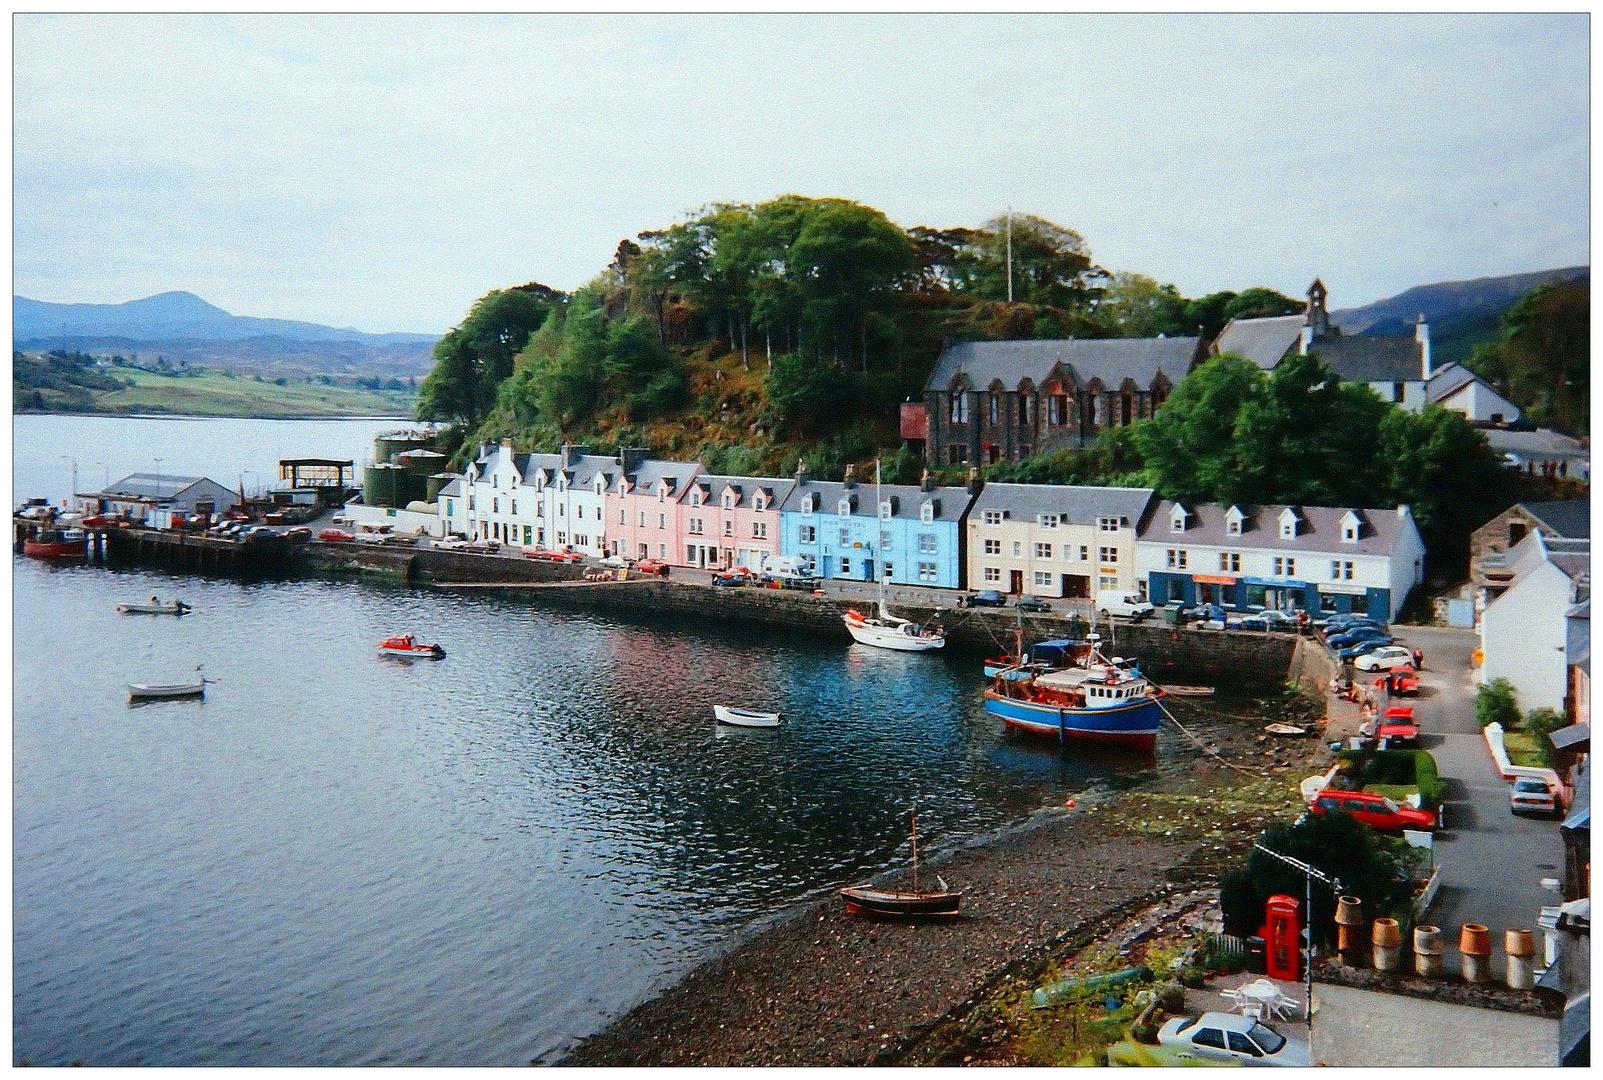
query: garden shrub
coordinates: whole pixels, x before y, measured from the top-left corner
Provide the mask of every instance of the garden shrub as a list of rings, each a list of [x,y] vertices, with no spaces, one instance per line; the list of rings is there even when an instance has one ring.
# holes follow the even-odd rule
[[[1505,678],[1497,678],[1490,683],[1484,684],[1477,689],[1475,704],[1475,714],[1477,722],[1483,728],[1495,722],[1505,729],[1519,725],[1521,715],[1514,686]]]

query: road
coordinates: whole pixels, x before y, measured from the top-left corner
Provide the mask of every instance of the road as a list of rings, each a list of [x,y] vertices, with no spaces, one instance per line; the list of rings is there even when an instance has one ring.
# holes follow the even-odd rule
[[[1469,921],[1492,929],[1494,974],[1503,972],[1503,931],[1514,927],[1535,930],[1540,907],[1558,902],[1558,895],[1542,888],[1543,878],[1562,878],[1563,848],[1557,821],[1513,816],[1509,808],[1509,786],[1497,773],[1474,712],[1475,687],[1470,655],[1479,642],[1473,631],[1430,627],[1398,627],[1400,642],[1424,652],[1420,695],[1414,707],[1422,734],[1421,745],[1435,756],[1439,774],[1447,785],[1444,828],[1436,835],[1435,860],[1443,869],[1443,884],[1426,920],[1442,928],[1447,945],[1446,968],[1457,972],[1459,959],[1456,948],[1459,927]]]
[[[1312,1058],[1319,1065],[1342,1067],[1529,1067],[1558,1065],[1558,1021],[1521,1014],[1487,1010],[1317,983],[1314,992],[1318,1004],[1313,1023]],[[1282,1025],[1282,1031],[1302,1037],[1306,1034],[1295,1025]]]

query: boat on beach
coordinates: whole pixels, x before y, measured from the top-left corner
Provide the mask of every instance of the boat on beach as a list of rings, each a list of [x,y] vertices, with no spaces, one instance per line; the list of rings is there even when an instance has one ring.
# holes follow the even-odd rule
[[[916,816],[910,813],[913,878],[912,888],[907,890],[884,889],[865,884],[843,887],[839,891],[845,901],[848,914],[862,916],[912,919],[929,918],[950,918],[959,916],[962,890],[952,890],[937,874],[938,890],[922,890],[919,885]]]
[[[1107,658],[1099,649],[1100,636],[1092,633],[1085,642],[1070,647],[1067,665],[1041,674],[1021,667],[1001,670],[984,693],[986,712],[1001,718],[1008,727],[1027,733],[1067,740],[1116,744],[1149,750],[1154,747],[1163,712],[1159,700],[1164,692],[1144,677],[1135,661],[1120,657]]]
[[[437,643],[431,644],[421,644],[410,634],[393,636],[379,643],[378,650],[381,655],[409,659],[428,659],[437,660],[445,658],[446,653],[442,646]]]
[[[1215,688],[1203,686],[1177,685],[1168,685],[1163,687],[1164,694],[1178,696],[1206,697],[1215,695]]]
[[[755,711],[722,705],[714,705],[713,709],[716,720],[720,723],[734,726],[752,728],[776,728],[780,726],[782,718],[780,713]]]
[[[192,610],[191,606],[180,600],[161,602],[153,596],[150,601],[132,602],[116,605],[115,611],[124,614],[158,614],[183,615]]]

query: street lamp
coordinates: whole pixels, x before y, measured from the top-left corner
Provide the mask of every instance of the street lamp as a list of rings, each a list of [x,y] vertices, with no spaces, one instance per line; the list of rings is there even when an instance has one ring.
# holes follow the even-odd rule
[[[1333,894],[1340,895],[1342,888],[1339,878],[1332,878],[1311,865],[1273,850],[1256,841],[1254,848],[1304,873],[1306,885],[1304,928],[1305,1016],[1311,1052],[1312,1044],[1312,884],[1315,877],[1333,890]]]

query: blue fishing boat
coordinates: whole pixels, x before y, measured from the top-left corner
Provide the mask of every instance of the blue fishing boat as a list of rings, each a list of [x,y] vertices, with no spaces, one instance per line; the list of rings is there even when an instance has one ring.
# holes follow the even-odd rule
[[[1069,666],[1073,661],[1074,649],[1083,649],[1088,642],[1078,639],[1055,639],[1037,643],[1020,655],[1010,655],[983,660],[983,673],[988,678],[994,678],[1008,671],[1010,678],[1025,678],[1032,674],[1043,674]]]
[[[1163,692],[1142,675],[1136,661],[1120,657],[1108,658],[1099,651],[1099,636],[1091,633],[1085,642],[1071,642],[1063,653],[1064,664],[1049,671],[1034,671],[1033,664],[1001,669],[985,692],[985,711],[1002,719],[1007,726],[1031,734],[1067,740],[1109,743],[1151,750],[1163,715],[1159,700]]]

